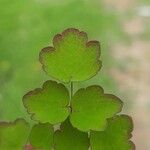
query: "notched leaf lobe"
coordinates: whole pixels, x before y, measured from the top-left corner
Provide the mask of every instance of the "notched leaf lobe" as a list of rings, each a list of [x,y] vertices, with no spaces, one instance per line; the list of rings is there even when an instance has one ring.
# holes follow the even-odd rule
[[[69,93],[66,87],[62,84],[58,83],[54,81],[46,81],[43,85],[43,87],[42,88],[38,88],[34,90],[27,93],[23,98],[23,102],[25,107],[33,120],[40,121],[38,122],[44,123],[48,122],[52,124],[56,124],[61,122],[65,120],[68,116],[70,111],[68,106],[69,102]]]
[[[107,124],[107,118],[110,118],[121,111],[123,104],[121,100],[117,97],[113,95],[109,94],[104,94],[104,90],[99,86],[90,86],[85,89],[81,89],[77,91],[73,97],[71,104],[72,110],[72,114],[71,112],[70,118],[72,125],[82,131],[89,131],[91,130],[100,131],[104,130]]]
[[[87,34],[85,32],[72,28],[68,29],[61,33],[63,34],[58,34],[54,37],[53,42],[54,47],[47,47],[41,50],[39,58],[43,68],[46,73],[54,78],[64,82],[77,81],[81,81],[86,80],[92,77],[97,74],[101,67],[101,61],[99,60],[100,56],[100,45],[98,41],[90,41],[88,42]]]
[[[28,123],[23,119],[18,119],[13,122],[0,122],[0,150],[20,150],[24,148],[26,144],[29,132],[29,128],[30,128]]]
[[[92,131],[91,134],[90,142],[91,144],[92,150],[114,150],[135,150],[135,146],[134,144],[130,139],[132,136],[131,132],[133,131],[133,123],[131,117],[130,117],[126,115],[119,115],[121,116],[116,116],[112,118],[108,119],[108,125],[105,130],[100,132]]]

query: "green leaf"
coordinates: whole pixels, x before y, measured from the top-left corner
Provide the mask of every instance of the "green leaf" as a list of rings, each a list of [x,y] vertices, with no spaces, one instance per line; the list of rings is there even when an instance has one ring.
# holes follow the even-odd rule
[[[52,124],[56,124],[60,122],[63,122],[68,116],[70,111],[68,106],[69,102],[69,93],[66,87],[62,84],[52,81],[46,81],[43,85],[43,87],[41,88],[36,89],[27,93],[23,98],[23,102],[25,107],[26,107],[29,114],[31,114],[31,118],[34,120],[41,121],[39,122],[44,123],[48,122]]]
[[[79,81],[86,80],[92,77],[97,74],[101,67],[101,61],[99,60],[100,54],[100,45],[98,41],[90,41],[88,42],[87,34],[76,29],[71,28],[66,30],[61,34],[58,34],[54,37],[53,42],[54,47],[47,47],[42,50],[40,54],[40,61],[43,65],[43,69],[47,72],[48,75],[52,76],[52,77],[64,82],[75,81]]]
[[[125,115],[120,115],[122,116],[117,116],[113,118],[109,119],[108,120],[108,125],[105,131],[97,132],[91,132],[91,144],[92,150],[134,150],[135,148],[134,144],[129,140],[132,136],[131,133],[133,129],[133,124],[131,118]]]
[[[121,111],[122,107],[122,102],[120,99],[113,95],[108,94],[104,94],[104,93],[103,89],[99,86],[94,85],[96,86],[91,86],[85,89],[81,89],[76,92],[72,99],[71,105],[72,109],[72,113],[70,117],[70,118],[72,125],[82,131],[87,131],[92,130],[99,131],[103,130],[106,126],[107,122],[106,120],[107,118],[111,118],[113,116],[117,113]]]
[[[29,137],[29,141],[33,147],[34,148],[42,150],[49,150],[53,148],[53,137],[54,131],[53,126],[48,123],[44,123],[46,124],[40,124],[34,125],[32,129]]]
[[[78,130],[72,127],[72,126],[69,121],[69,119],[68,119],[61,125],[61,129],[55,132],[54,138],[54,142],[55,150],[88,150],[89,146],[89,140],[88,135],[87,133],[81,132]]]
[[[22,119],[18,119],[12,123],[2,122],[0,124],[0,150],[21,150],[25,147],[27,140],[29,132],[29,127],[28,123],[24,120]]]

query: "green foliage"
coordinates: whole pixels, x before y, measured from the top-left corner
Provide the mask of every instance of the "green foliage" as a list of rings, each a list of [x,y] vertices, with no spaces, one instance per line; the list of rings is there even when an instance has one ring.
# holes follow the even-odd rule
[[[69,100],[69,95],[68,91],[65,87],[65,86],[61,84],[57,84],[56,82],[52,81],[48,81],[44,83],[42,89],[38,88],[33,91],[28,92],[23,98],[23,102],[29,113],[30,115],[31,113],[31,117],[33,120],[37,120],[43,123],[44,123],[48,122],[52,124],[56,124],[60,122],[62,122],[68,117],[69,111],[69,106],[68,108]]]
[[[53,148],[53,137],[54,131],[53,126],[52,126],[48,123],[43,124],[39,123],[40,124],[37,124],[33,126],[29,137],[29,141],[34,148],[42,150],[49,150]]]
[[[43,65],[44,70],[51,76],[61,81],[65,82],[76,81],[80,81],[88,79],[97,74],[101,66],[101,62],[99,61],[100,53],[100,47],[99,42],[95,41],[92,41],[88,42],[87,34],[76,29],[66,29],[62,34],[58,34],[54,37],[53,42],[54,47],[47,47],[42,50],[40,54],[40,60]]]
[[[17,150],[21,150],[24,146],[27,139],[31,145],[25,149],[53,150],[87,150],[91,148],[94,150],[132,150],[134,147],[133,143],[130,141],[132,129],[132,122],[126,115],[116,116],[121,111],[123,104],[119,98],[110,94],[105,94],[103,89],[97,85],[90,86],[85,89],[81,88],[74,93],[74,81],[81,81],[89,79],[97,73],[101,66],[99,58],[100,56],[100,47],[98,41],[93,41],[87,42],[87,36],[85,32],[80,32],[79,30],[71,28],[66,30],[61,34],[57,34],[54,38],[53,45],[54,43],[54,48],[50,47],[46,48],[40,52],[40,60],[43,66],[43,69],[51,76],[63,82],[70,83],[70,93],[64,84],[49,80],[45,82],[42,87],[29,92],[23,97],[23,103],[32,120],[39,122],[40,123],[33,126],[30,133],[29,138],[27,138],[29,128],[27,128],[28,124],[23,120],[17,120],[14,124],[8,123],[5,124],[1,123],[0,130],[0,146],[5,150],[9,150],[14,148]]]
[[[56,132],[54,136],[54,141],[55,149],[58,150],[88,150],[89,146],[89,142],[88,135],[87,133],[81,132],[78,130],[72,127],[72,126],[69,121],[69,119],[68,119],[63,123],[62,124],[60,128],[61,128],[61,129],[57,131]]]
[[[78,128],[79,130],[86,131],[94,130],[95,131],[100,131],[105,129],[107,123],[105,119],[113,117],[116,113],[120,112],[122,108],[122,104],[121,100],[113,95],[108,94],[104,94],[104,93],[103,89],[99,86],[90,86],[85,89],[81,89],[75,93],[72,99],[71,105],[72,109],[72,113],[70,118],[72,123],[74,127]]]
[[[97,39],[101,41],[103,51],[101,59],[103,62],[104,70],[112,67],[113,57],[111,57],[111,52],[108,47],[108,46],[113,44],[117,39],[123,41],[124,33],[120,24],[120,20],[118,18],[118,14],[112,10],[107,10],[98,0],[98,4],[93,0],[24,0],[19,1],[17,0],[9,1],[11,0],[0,0],[0,30],[1,28],[0,37],[0,120],[14,120],[18,117],[25,117],[29,119],[28,114],[24,110],[24,108],[20,100],[21,100],[23,94],[30,89],[37,87],[44,81],[50,78],[41,71],[40,64],[38,61],[38,51],[43,47],[49,45],[49,41],[53,38],[53,36],[66,28],[71,27],[75,27],[81,29],[88,32],[90,38],[96,37]],[[113,86],[106,86],[112,82],[111,78],[108,74],[108,78],[105,80],[103,80],[106,76],[101,73],[96,79],[94,78],[83,83],[87,86],[90,82],[92,85],[95,81],[100,84],[104,87],[105,86],[108,90],[115,91],[114,84],[113,82]]]
[[[108,120],[108,125],[104,131],[98,132],[92,131],[91,134],[91,144],[92,150],[134,150],[135,148],[134,144],[129,140],[131,137],[131,133],[133,129],[133,124],[131,118],[125,115],[120,115],[122,116],[117,116]]]
[[[27,141],[27,139],[29,132],[29,127],[28,123],[24,120],[23,119],[19,119],[17,120],[12,123],[1,122],[0,125],[0,150],[22,150],[24,148]]]

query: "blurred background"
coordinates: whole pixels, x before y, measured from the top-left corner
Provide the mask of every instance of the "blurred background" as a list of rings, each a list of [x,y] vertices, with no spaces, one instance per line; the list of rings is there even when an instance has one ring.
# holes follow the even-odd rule
[[[103,62],[103,67],[98,75],[91,80],[75,84],[75,88],[85,87],[92,84],[98,84],[104,87],[105,91],[119,96],[124,102],[124,107],[123,112],[132,116],[133,118],[135,128],[133,134],[133,141],[135,142],[137,150],[150,150],[150,78],[150,0],[94,0],[19,0],[14,0],[10,2],[9,0],[0,0],[0,121],[11,121],[21,117],[30,120],[22,104],[22,96],[28,91],[41,86],[44,81],[50,78],[44,73],[38,60],[39,51],[44,47],[52,44],[52,38],[57,33],[61,33],[65,28],[72,27],[88,32],[89,40],[97,40],[101,42],[101,59]]]

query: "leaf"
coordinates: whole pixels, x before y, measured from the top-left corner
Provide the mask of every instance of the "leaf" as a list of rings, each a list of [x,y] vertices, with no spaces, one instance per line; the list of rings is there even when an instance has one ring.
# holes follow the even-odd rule
[[[87,133],[81,132],[78,130],[72,127],[72,126],[69,121],[69,119],[67,119],[61,126],[61,130],[56,131],[54,137],[55,150],[88,150],[89,146],[89,142],[88,135]]]
[[[108,125],[105,131],[97,132],[91,132],[91,144],[92,150],[135,150],[135,145],[129,140],[132,136],[131,133],[133,129],[133,124],[131,118],[125,115],[120,115],[122,116],[117,116],[113,118],[109,119],[108,120]]]
[[[54,131],[53,126],[48,123],[44,123],[46,124],[38,124],[34,125],[32,129],[29,137],[29,141],[33,147],[34,148],[42,150],[49,150],[53,148],[53,137]]]
[[[63,34],[58,34],[54,37],[53,42],[54,47],[47,47],[42,50],[40,54],[40,61],[43,65],[43,69],[47,72],[47,74],[53,77],[54,78],[64,82],[77,81],[87,80],[97,74],[101,67],[101,61],[99,60],[100,54],[100,45],[98,41],[90,41],[88,42],[87,34],[84,32],[80,32],[79,30],[72,28],[68,29],[61,33]]]
[[[71,105],[72,109],[72,113],[70,117],[70,120],[73,126],[77,128],[82,131],[87,131],[92,130],[99,131],[103,130],[106,126],[107,122],[106,120],[107,118],[111,118],[113,116],[117,113],[121,111],[122,107],[122,103],[120,99],[113,95],[109,94],[104,94],[104,93],[103,89],[99,86],[94,85],[96,86],[92,86],[85,88],[87,89],[81,89],[76,92],[72,99]]]
[[[29,114],[31,114],[31,118],[34,120],[41,121],[39,122],[44,123],[48,122],[52,124],[56,124],[60,122],[62,122],[68,117],[69,113],[69,106],[68,108],[69,100],[69,93],[65,86],[62,84],[52,81],[46,81],[43,85],[43,87],[42,88],[38,88],[34,90],[27,93],[23,98],[23,102]]]
[[[27,140],[29,132],[29,126],[27,122],[23,119],[17,119],[17,120],[11,123],[5,122],[1,122],[0,125],[0,150],[21,150],[25,147]]]

